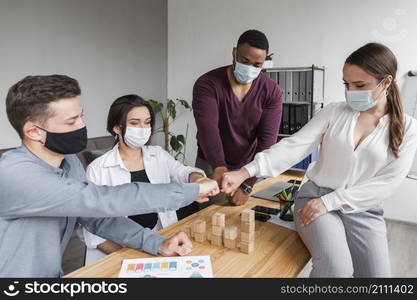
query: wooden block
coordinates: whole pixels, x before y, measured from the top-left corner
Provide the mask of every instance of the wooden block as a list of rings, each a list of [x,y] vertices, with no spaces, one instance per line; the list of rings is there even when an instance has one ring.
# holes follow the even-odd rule
[[[224,238],[227,239],[236,239],[238,235],[238,230],[237,226],[226,226],[224,229]]]
[[[211,244],[214,245],[221,247],[223,244],[223,240],[222,236],[212,235],[211,238]]]
[[[219,226],[225,226],[225,214],[223,213],[217,212],[213,214],[212,219],[212,225]]]
[[[205,233],[194,233],[194,239],[196,242],[200,242],[201,243],[206,241],[206,238]]]
[[[222,236],[224,228],[223,226],[219,226],[213,225],[212,228],[212,235]]]
[[[245,243],[241,241],[240,244],[240,248],[241,252],[248,254],[249,254],[254,251],[254,242],[249,243]]]
[[[248,223],[255,224],[255,220],[245,221],[242,220],[241,223]]]
[[[226,239],[225,237],[224,241],[224,245],[226,248],[230,248],[231,249],[236,248],[237,240],[235,239]]]
[[[208,241],[211,241],[211,238],[212,234],[210,230],[206,231],[206,237]]]
[[[244,243],[247,243],[254,242],[255,238],[255,232],[249,232],[251,233],[245,232],[241,232],[241,236],[240,240]]]
[[[251,209],[244,209],[241,213],[241,218],[242,222],[247,222],[254,221],[255,219],[255,211]]]
[[[255,222],[241,222],[241,232],[245,232],[250,233],[255,231]]]
[[[203,220],[197,220],[193,222],[193,232],[196,233],[205,233],[206,231],[206,222]]]

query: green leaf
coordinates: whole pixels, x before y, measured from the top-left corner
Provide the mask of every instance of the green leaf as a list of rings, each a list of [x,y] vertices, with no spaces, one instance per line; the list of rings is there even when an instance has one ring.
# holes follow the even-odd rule
[[[181,145],[178,141],[177,137],[176,136],[172,136],[170,140],[170,145],[172,149],[176,152],[178,152],[182,146]]]
[[[181,99],[177,99],[178,102],[187,109],[193,110],[192,109],[189,103],[185,100]]]
[[[167,103],[167,111],[169,116],[173,119],[177,118],[176,117],[176,113],[175,102],[173,100],[169,99]]]
[[[170,145],[173,150],[175,150],[178,146],[178,144],[176,136],[171,136],[170,141]]]
[[[183,148],[184,144],[183,139],[184,141],[183,137],[173,135],[170,140],[170,144],[173,151],[174,150],[176,152],[180,152]]]
[[[163,104],[159,102],[152,99],[151,99],[149,100],[148,101],[150,105],[151,105],[153,110],[155,114],[159,113],[163,108]]]
[[[185,137],[182,135],[178,135],[177,138],[177,140],[183,144],[184,146],[185,144]]]

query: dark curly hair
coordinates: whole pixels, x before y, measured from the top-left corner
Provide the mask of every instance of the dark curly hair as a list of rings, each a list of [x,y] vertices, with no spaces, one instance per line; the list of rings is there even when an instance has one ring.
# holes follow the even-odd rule
[[[263,32],[253,29],[249,30],[248,30],[241,34],[241,35],[238,40],[237,45],[238,47],[246,43],[253,47],[264,50],[268,53],[269,51],[269,44],[268,40],[266,36]]]

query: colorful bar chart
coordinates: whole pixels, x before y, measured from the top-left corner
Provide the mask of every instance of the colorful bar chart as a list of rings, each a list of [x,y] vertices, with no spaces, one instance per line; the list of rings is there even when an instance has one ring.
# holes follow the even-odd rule
[[[147,278],[168,277],[185,277],[192,278],[213,277],[210,256],[196,256],[194,257],[181,257],[159,258],[137,259],[125,259],[123,262],[119,277],[143,277]]]

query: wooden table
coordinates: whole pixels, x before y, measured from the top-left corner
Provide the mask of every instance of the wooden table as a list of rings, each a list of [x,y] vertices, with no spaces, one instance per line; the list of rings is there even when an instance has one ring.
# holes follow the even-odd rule
[[[236,249],[229,249],[212,245],[207,241],[203,243],[193,242],[193,250],[189,255],[193,256],[210,255],[215,277],[296,277],[303,268],[310,258],[310,254],[296,232],[280,226],[267,222],[256,221],[255,244],[255,250],[250,254],[245,254]],[[243,206],[231,206],[226,203],[214,204],[158,232],[162,236],[169,237],[176,233],[185,225],[190,225],[195,219],[205,219],[209,229],[211,225],[211,216],[216,212],[222,212],[226,214],[226,225],[240,224],[240,212],[245,208],[251,208],[256,205],[261,205],[276,208],[280,207],[278,203],[253,197]],[[117,277],[120,270],[123,259],[144,258],[153,256],[132,248],[124,248],[95,262],[66,275],[65,277]],[[270,178],[257,183],[254,187],[254,192],[270,185],[278,181],[286,181],[290,179],[302,179],[301,173],[286,173],[274,178]]]

